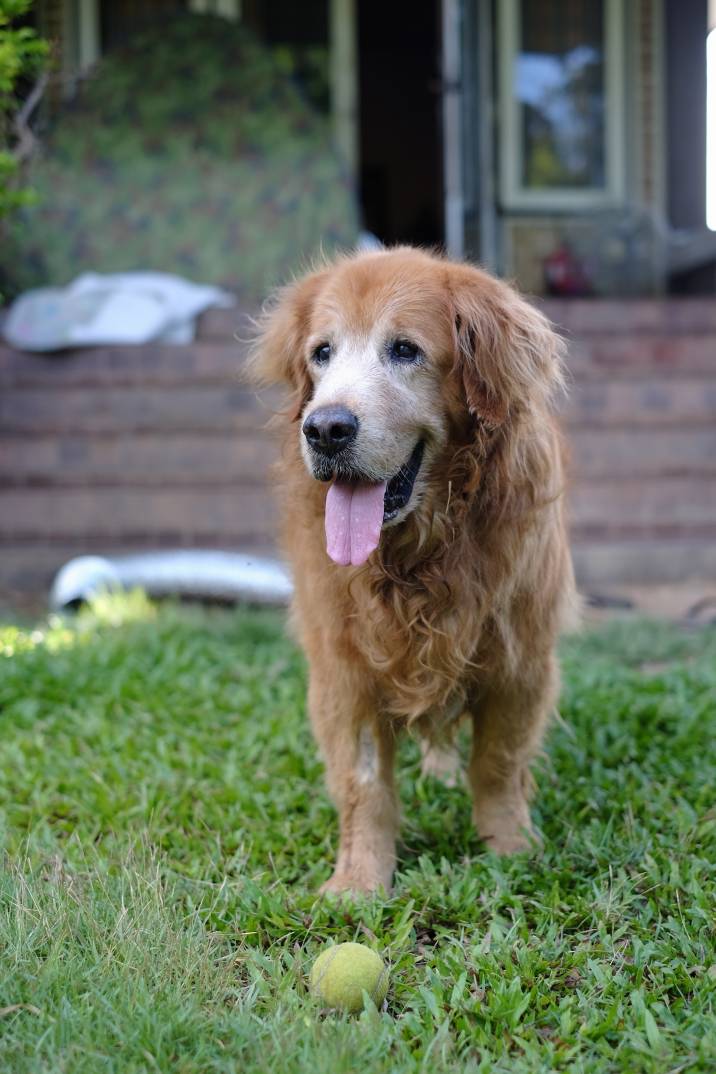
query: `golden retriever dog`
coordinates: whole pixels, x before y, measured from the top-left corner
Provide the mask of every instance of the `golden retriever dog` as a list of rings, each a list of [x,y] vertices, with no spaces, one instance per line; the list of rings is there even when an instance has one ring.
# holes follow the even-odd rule
[[[424,770],[450,775],[452,733],[461,716],[472,719],[472,749],[467,773],[477,831],[489,848],[502,855],[526,848],[534,838],[529,817],[530,766],[559,693],[555,642],[574,605],[573,575],[564,522],[560,437],[550,407],[562,385],[561,345],[546,319],[510,287],[474,267],[407,247],[341,257],[282,290],[264,315],[249,366],[260,383],[284,383],[291,394],[290,409],[282,418],[284,442],[280,471],[284,545],[294,576],[293,618],[309,663],[308,709],[341,825],[336,868],[322,890],[334,892],[390,889],[399,819],[393,771],[397,733],[404,727],[423,740]]]

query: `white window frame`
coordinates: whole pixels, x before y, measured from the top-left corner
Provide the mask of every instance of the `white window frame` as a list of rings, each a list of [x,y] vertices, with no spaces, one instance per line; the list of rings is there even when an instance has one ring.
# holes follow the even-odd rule
[[[241,0],[189,0],[189,10],[194,13],[212,13],[223,17],[232,21],[239,21],[241,17]]]
[[[99,9],[99,0],[78,0],[77,7],[77,35],[78,67],[81,72],[85,71],[97,62],[100,56]]]
[[[498,4],[498,50],[500,71],[499,100],[500,189],[502,206],[506,209],[564,211],[612,206],[623,202],[625,185],[624,164],[624,88],[622,7],[621,0],[605,0],[605,57],[605,185],[598,187],[579,187],[529,188],[522,185],[522,143],[520,127],[520,104],[514,92],[514,67],[521,37],[520,0],[501,0]]]

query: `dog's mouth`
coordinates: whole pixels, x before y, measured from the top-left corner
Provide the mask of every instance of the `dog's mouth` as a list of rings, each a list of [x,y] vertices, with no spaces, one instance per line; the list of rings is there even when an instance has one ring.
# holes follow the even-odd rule
[[[383,524],[393,520],[409,502],[424,454],[424,440],[416,444],[410,457],[388,481],[370,482],[357,476],[347,479],[339,474],[329,489],[326,499],[325,524],[328,554],[333,561],[342,566],[363,564],[378,545]]]
[[[422,462],[425,444],[421,439],[416,445],[409,459],[387,483],[384,498],[384,522],[393,520],[402,508],[406,506],[411,497],[416,478]]]

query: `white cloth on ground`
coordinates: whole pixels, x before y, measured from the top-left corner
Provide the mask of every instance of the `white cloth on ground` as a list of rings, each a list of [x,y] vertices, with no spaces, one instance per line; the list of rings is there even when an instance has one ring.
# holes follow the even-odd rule
[[[194,338],[196,316],[210,307],[231,308],[235,303],[234,295],[217,287],[193,283],[171,274],[152,272],[129,272],[105,275],[85,272],[65,288],[43,288],[29,291],[19,296],[11,306],[2,325],[2,333],[7,343],[19,350],[46,351],[86,346],[150,343],[190,343]]]

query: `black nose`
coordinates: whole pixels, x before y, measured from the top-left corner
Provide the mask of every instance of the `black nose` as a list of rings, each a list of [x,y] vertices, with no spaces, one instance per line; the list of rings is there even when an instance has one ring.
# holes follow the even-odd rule
[[[307,441],[314,450],[324,455],[331,456],[344,449],[355,439],[358,428],[358,418],[344,406],[324,406],[316,409],[305,420],[302,428]]]

